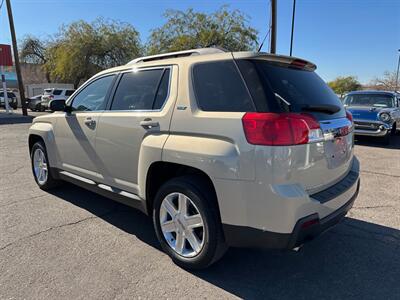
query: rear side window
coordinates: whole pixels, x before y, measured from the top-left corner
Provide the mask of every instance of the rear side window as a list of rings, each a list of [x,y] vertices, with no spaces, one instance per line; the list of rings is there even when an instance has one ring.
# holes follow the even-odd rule
[[[74,90],[66,90],[65,95],[66,96],[71,96],[73,94]]]
[[[54,90],[53,93],[53,95],[61,95],[62,91],[63,90]]]
[[[165,101],[168,93],[169,77],[169,69],[152,69],[150,70],[144,70],[126,73],[123,74],[116,90],[111,108],[111,110],[147,110],[160,109]]]
[[[254,106],[252,100],[240,75],[233,61],[219,61],[217,62],[201,63],[194,66],[193,71],[193,81],[196,98],[199,108],[204,111],[246,112],[254,111]]]
[[[263,112],[304,112],[308,106],[332,105],[340,108],[339,112],[333,114],[321,113],[317,112],[313,113],[318,119],[329,119],[345,117],[345,111],[340,100],[321,78],[315,72],[291,67],[289,65],[273,63],[267,61],[257,60],[237,60],[237,63],[249,89],[258,111]]]

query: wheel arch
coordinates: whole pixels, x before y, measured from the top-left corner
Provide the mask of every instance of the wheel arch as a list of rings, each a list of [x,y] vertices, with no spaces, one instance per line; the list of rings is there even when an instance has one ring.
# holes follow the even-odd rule
[[[147,173],[146,180],[145,195],[146,193],[146,206],[148,214],[152,214],[151,213],[153,209],[154,198],[157,192],[162,185],[169,180],[175,178],[187,175],[191,176],[195,176],[202,180],[206,184],[210,187],[214,195],[215,203],[216,207],[218,211],[218,216],[220,219],[220,213],[216,190],[213,182],[210,176],[203,171],[197,168],[191,166],[169,162],[162,161],[158,161],[152,163],[149,168]]]
[[[57,153],[55,143],[55,139],[52,124],[48,123],[41,122],[37,122],[32,125],[29,130],[28,141],[29,148],[29,152],[31,152],[32,146],[38,141],[42,141],[45,146],[50,165],[54,167],[58,167],[57,160]]]

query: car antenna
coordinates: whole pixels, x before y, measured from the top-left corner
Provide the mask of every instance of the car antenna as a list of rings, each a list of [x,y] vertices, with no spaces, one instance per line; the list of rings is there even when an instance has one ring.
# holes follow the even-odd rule
[[[270,33],[270,29],[272,28],[269,28],[269,29],[263,40],[258,49],[257,52],[261,52],[260,51],[262,48],[266,39]]]

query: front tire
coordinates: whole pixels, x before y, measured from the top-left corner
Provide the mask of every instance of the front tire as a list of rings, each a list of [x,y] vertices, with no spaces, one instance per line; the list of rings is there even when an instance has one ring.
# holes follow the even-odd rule
[[[178,265],[187,269],[202,269],[207,267],[218,260],[225,252],[227,248],[224,242],[221,224],[218,211],[216,204],[215,194],[210,186],[204,182],[202,178],[197,176],[186,176],[172,179],[165,183],[159,190],[154,200],[153,221],[157,237],[163,249],[172,259]]]
[[[45,146],[43,142],[40,141],[35,143],[32,147],[31,152],[31,164],[32,170],[35,180],[39,187],[43,190],[49,190],[59,185],[60,181],[55,178],[52,173],[50,167],[47,152]]]

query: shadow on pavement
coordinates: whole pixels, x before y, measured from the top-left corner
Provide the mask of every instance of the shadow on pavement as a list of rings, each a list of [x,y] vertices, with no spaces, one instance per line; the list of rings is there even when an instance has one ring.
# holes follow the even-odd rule
[[[355,141],[356,145],[360,145],[365,146],[382,148],[391,149],[400,149],[400,133],[398,133],[398,134],[391,137],[391,140],[389,145],[385,145],[382,141],[384,140],[380,138],[379,138],[363,136],[356,136]]]
[[[346,218],[344,222],[303,247],[299,252],[245,249],[230,249],[221,261],[206,270],[190,272],[194,275],[241,298],[264,298],[284,299],[305,298],[325,298],[340,299],[347,298],[376,299],[400,299],[400,230],[350,218]],[[80,188],[68,184],[52,192],[55,196],[87,210],[120,229],[135,236],[155,248],[160,249],[154,233],[151,219],[138,211]]]
[[[0,112],[0,125],[9,124],[14,124],[31,123],[34,117],[35,116],[25,116],[18,114],[8,114],[4,112]]]

